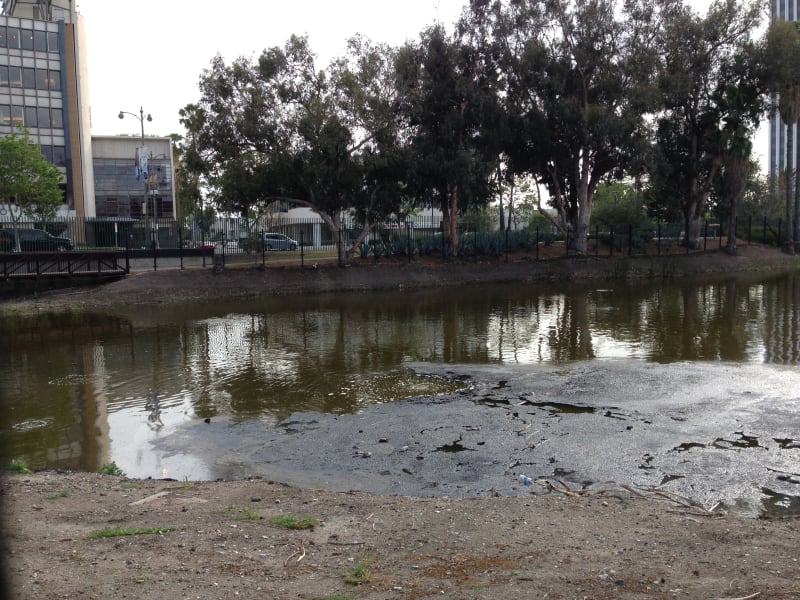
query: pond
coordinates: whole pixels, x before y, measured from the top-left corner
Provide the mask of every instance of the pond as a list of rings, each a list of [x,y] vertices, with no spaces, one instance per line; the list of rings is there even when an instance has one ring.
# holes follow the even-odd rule
[[[207,478],[218,474],[195,442],[192,451],[165,450],[164,441],[198,422],[215,421],[274,430],[293,413],[356,414],[367,408],[405,398],[443,394],[465,387],[463,380],[448,378],[444,365],[474,365],[476,369],[507,366],[548,366],[613,360],[664,365],[703,364],[740,364],[772,376],[771,366],[797,366],[800,361],[800,275],[787,275],[763,279],[733,278],[718,283],[604,283],[601,287],[521,285],[268,299],[255,302],[118,311],[114,316],[87,314],[0,319],[0,391],[5,409],[0,417],[3,463],[19,457],[35,468],[58,467],[94,470],[112,460],[131,477]],[[797,453],[789,437],[787,450]],[[675,385],[692,386],[688,380]]]

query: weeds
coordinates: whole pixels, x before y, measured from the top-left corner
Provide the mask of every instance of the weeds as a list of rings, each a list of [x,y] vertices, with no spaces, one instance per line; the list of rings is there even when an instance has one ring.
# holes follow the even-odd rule
[[[318,519],[310,516],[278,515],[269,518],[269,522],[272,524],[289,529],[298,530],[311,529],[318,525],[319,523]]]
[[[30,469],[25,461],[21,459],[13,459],[10,464],[5,468],[10,471],[14,471],[21,474],[32,474],[32,470]]]
[[[119,477],[125,477],[126,475],[124,471],[122,471],[113,461],[103,465],[99,468],[97,472],[101,474],[111,475]]]
[[[345,582],[352,585],[360,585],[368,582],[370,578],[369,569],[372,559],[368,558],[364,558],[359,560],[356,564],[348,569],[345,578]]]
[[[68,496],[68,492],[64,490],[62,490],[55,494],[46,497],[47,500],[55,500],[60,498],[64,498]]]
[[[247,507],[242,508],[235,505],[230,505],[232,506],[227,507],[226,511],[231,514],[238,513],[234,515],[237,519],[247,520],[255,520],[263,518],[257,512],[251,508]]]
[[[175,530],[175,527],[108,527],[91,532],[87,537],[90,539],[102,539],[114,537],[133,535],[162,534]]]

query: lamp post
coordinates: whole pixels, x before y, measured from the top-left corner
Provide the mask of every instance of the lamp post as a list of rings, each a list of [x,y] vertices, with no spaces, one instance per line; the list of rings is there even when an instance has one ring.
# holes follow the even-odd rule
[[[118,115],[119,119],[123,119],[125,114],[132,116],[140,121],[141,129],[141,153],[145,153],[145,143],[144,124],[145,120],[151,123],[152,119],[150,114],[145,115],[141,106],[139,115],[125,111],[120,111]],[[144,181],[143,190],[144,194],[143,199],[143,210],[147,235],[151,242],[156,241],[153,236],[150,227],[147,210],[148,196],[148,178],[141,172]],[[140,163],[139,166],[141,170],[142,158],[140,155],[139,159]]]

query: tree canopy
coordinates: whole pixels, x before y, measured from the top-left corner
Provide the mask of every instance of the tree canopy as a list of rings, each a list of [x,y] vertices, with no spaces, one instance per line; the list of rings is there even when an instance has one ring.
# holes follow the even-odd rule
[[[182,165],[195,175],[191,185],[204,188],[219,210],[254,217],[279,198],[312,208],[338,233],[343,215],[354,215],[362,225],[361,238],[379,221],[425,206],[440,206],[452,254],[458,251],[457,222],[469,210],[489,204],[517,177],[544,186],[548,205],[538,209],[569,237],[573,250],[584,252],[596,189],[603,181],[636,181],[636,189],[648,188],[655,215],[683,214],[687,243],[697,244],[700,218],[713,202],[733,216],[752,170],[750,138],[765,110],[765,98],[784,67],[769,60],[768,43],[751,39],[761,19],[760,4],[751,0],[718,0],[701,16],[680,0],[470,0],[452,31],[437,23],[396,49],[357,37],[349,41],[347,53],[320,70],[307,38],[292,36],[283,47],[266,48],[257,59],[240,58],[227,65],[218,55],[200,78],[200,99],[180,113],[188,134]]]
[[[62,202],[63,196],[59,185],[62,179],[62,175],[58,168],[47,162],[38,146],[31,141],[27,131],[19,130],[0,138],[0,202],[7,203],[13,220],[20,221],[23,217],[43,219],[52,218]]]

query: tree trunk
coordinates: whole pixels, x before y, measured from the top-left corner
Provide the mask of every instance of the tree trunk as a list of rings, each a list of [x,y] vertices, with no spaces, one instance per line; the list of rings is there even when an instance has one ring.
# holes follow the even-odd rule
[[[786,223],[785,232],[784,251],[791,254],[795,254],[794,243],[795,236],[792,215],[792,202],[793,198],[792,187],[793,179],[792,174],[794,137],[793,126],[787,123],[787,134],[785,174],[784,178],[785,182],[785,213]]]
[[[458,241],[457,224],[458,202],[458,186],[455,185],[451,187],[449,195],[449,216],[450,216],[448,224],[449,241],[452,257],[456,257],[458,254]]]
[[[800,248],[800,169],[794,167],[794,204],[794,222],[793,243],[793,247],[796,253]],[[787,145],[790,143],[787,133]],[[794,126],[787,128],[794,131]],[[794,160],[797,160],[797,156],[796,158],[793,151],[793,156]],[[800,121],[798,121],[794,124],[797,125]],[[794,141],[792,141],[792,146],[794,145]],[[787,170],[787,173],[792,172]]]
[[[689,195],[685,207],[685,242],[690,249],[696,249],[700,247],[701,221],[701,217],[704,204],[704,198],[696,175],[694,176],[690,184]]]
[[[726,244],[726,252],[729,254],[736,254],[736,209],[737,203],[736,198],[732,198],[728,223],[728,232]]]

